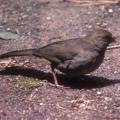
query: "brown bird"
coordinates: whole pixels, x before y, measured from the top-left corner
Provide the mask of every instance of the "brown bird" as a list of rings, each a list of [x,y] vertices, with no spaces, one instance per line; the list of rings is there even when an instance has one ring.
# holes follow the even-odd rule
[[[54,82],[57,87],[59,86],[55,71],[55,69],[57,69],[66,74],[72,76],[76,76],[80,75],[87,74],[97,69],[101,64],[104,58],[104,56],[106,49],[109,44],[115,40],[112,35],[111,33],[106,30],[102,29],[96,29],[90,32],[89,32],[87,36],[83,38],[68,39],[68,40],[56,42],[53,43],[40,48],[29,49],[14,51],[10,52],[0,55],[0,59],[11,57],[20,56],[35,56],[40,58],[44,58],[51,62],[51,69],[54,80]]]

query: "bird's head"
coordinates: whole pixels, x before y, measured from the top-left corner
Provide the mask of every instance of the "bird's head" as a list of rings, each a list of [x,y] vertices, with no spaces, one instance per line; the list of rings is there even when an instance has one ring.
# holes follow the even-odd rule
[[[110,43],[115,41],[115,39],[109,31],[102,29],[96,29],[95,31],[94,29],[93,36],[97,38],[101,38],[102,39],[98,39],[105,42]]]
[[[106,47],[111,43],[115,41],[115,39],[109,31],[102,29],[96,29],[92,31],[90,36],[90,34],[89,33],[90,38],[90,42],[93,44],[94,44],[98,47],[100,48],[103,47],[101,48]]]

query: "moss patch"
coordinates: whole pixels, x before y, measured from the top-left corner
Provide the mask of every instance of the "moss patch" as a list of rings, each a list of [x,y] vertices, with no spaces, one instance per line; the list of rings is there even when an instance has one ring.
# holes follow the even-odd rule
[[[45,80],[40,80],[26,77],[21,77],[17,78],[17,79],[13,81],[13,85],[18,88],[22,89],[29,90],[33,89],[45,84],[47,81]]]

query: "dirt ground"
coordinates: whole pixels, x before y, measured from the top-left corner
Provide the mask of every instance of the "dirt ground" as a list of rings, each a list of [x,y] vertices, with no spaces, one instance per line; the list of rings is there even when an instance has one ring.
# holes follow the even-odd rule
[[[21,57],[5,59],[0,61],[0,120],[120,120],[120,63],[120,49],[114,49],[106,51],[105,59],[103,63],[98,70],[86,76],[82,76],[78,78],[70,78],[66,76],[59,73],[59,83],[64,86],[71,87],[68,89],[64,88],[63,90],[53,87],[48,83],[52,83],[52,77],[50,73],[49,62],[43,59],[32,57]],[[0,31],[11,31],[17,33],[20,37],[16,40],[0,40],[0,54],[9,51],[21,49],[28,48],[40,47],[53,42],[61,40],[65,40],[69,38],[82,37],[86,35],[86,32],[96,27],[102,27],[109,30],[116,38],[116,43],[111,44],[114,45],[120,44],[120,2],[118,3],[106,4],[108,3],[92,4],[82,4],[78,1],[70,0],[72,1],[50,0],[0,0]]]

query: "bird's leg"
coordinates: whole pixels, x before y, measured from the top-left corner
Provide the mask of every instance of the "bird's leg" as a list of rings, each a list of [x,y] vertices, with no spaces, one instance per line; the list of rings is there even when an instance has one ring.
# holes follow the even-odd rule
[[[67,88],[68,89],[70,87],[63,87],[63,86],[58,84],[58,81],[55,70],[54,71],[54,66],[55,65],[51,64],[51,71],[53,76],[54,82],[55,85],[51,85],[54,86],[60,89]]]
[[[54,66],[55,65],[51,64],[51,70],[53,77],[55,86],[58,87],[59,87],[58,81],[55,70],[54,71]]]

